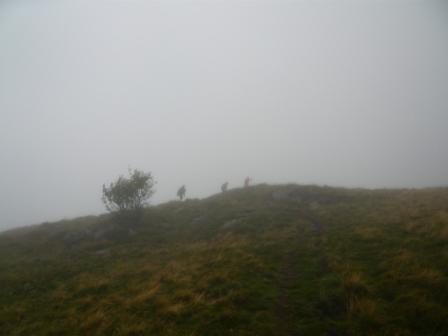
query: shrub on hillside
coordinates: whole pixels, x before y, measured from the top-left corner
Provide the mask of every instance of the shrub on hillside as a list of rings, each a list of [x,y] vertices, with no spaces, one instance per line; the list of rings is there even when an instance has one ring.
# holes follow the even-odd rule
[[[116,181],[109,184],[109,186],[103,185],[103,194],[102,199],[108,211],[121,215],[126,214],[139,213],[142,208],[148,203],[148,200],[155,192],[154,188],[155,182],[151,174],[137,170],[129,171],[129,177],[120,176]]]

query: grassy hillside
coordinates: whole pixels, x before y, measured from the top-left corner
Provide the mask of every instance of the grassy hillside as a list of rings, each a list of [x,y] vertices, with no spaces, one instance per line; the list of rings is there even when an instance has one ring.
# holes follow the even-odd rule
[[[10,231],[0,235],[0,335],[318,335],[448,335],[448,189],[402,190],[355,190],[308,186],[261,186],[235,190],[203,200],[169,203],[147,209],[141,221],[119,225],[108,216],[90,217]]]

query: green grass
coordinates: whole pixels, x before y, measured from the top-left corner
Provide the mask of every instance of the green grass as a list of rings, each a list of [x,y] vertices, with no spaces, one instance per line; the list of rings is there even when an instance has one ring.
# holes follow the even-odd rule
[[[88,217],[14,230],[0,234],[0,335],[336,335],[448,335],[448,189],[398,190],[370,190],[288,185],[280,186],[260,185],[246,189],[237,189],[202,200],[171,202],[146,209],[142,220],[118,225],[111,216]]]

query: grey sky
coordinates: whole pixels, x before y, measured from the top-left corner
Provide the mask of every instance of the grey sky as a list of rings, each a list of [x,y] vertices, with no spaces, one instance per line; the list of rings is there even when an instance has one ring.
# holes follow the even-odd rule
[[[187,184],[187,197],[202,197],[218,191],[222,182],[229,181],[231,187],[240,186],[247,174],[257,182],[284,183],[289,182],[371,187],[416,187],[448,184],[448,8],[443,1],[329,1],[228,1],[0,0],[0,229],[104,211],[100,200],[102,183],[111,181],[130,167],[153,172],[158,182],[154,203],[173,199],[180,184]]]

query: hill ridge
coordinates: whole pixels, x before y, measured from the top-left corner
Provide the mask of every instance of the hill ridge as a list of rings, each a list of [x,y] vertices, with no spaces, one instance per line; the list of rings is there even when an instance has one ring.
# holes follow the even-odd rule
[[[372,190],[290,185],[259,185],[244,189],[236,189],[200,200],[174,201],[148,208],[139,221],[117,224],[110,215],[91,216],[0,233],[0,327],[8,335],[86,335],[342,335],[377,334],[379,329],[383,335],[443,335],[448,328],[448,262],[448,189],[396,190]]]

